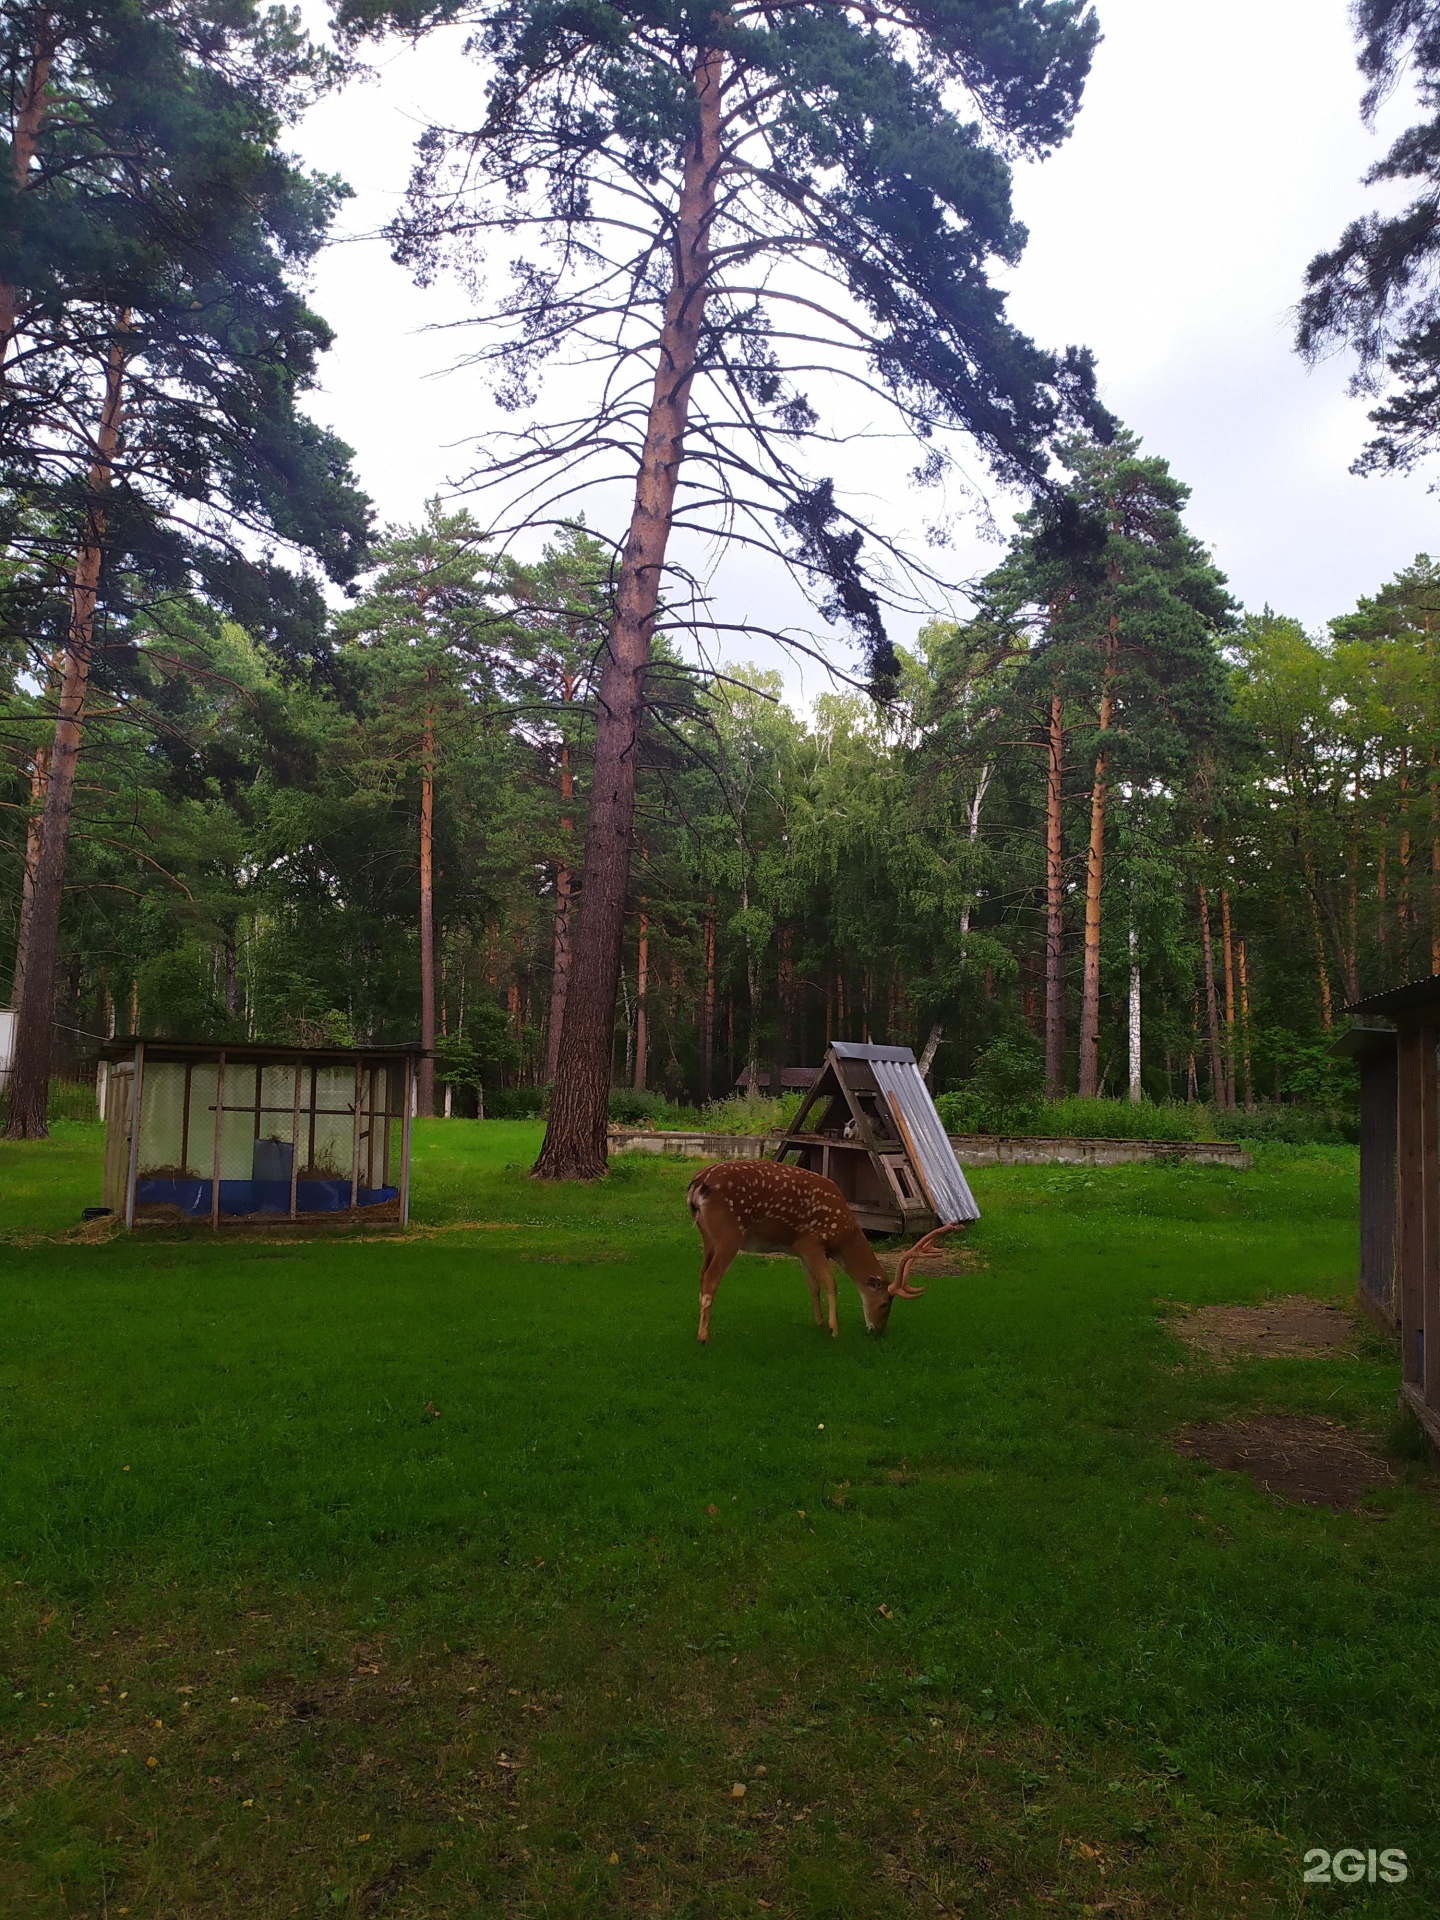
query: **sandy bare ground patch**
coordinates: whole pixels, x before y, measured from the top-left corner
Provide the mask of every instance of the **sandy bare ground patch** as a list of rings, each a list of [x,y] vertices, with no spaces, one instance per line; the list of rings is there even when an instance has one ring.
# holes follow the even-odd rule
[[[1197,1422],[1184,1427],[1175,1440],[1179,1452],[1224,1470],[1245,1472],[1258,1488],[1280,1499],[1309,1506],[1354,1510],[1372,1492],[1395,1481],[1394,1471],[1366,1438],[1322,1418],[1282,1415],[1258,1415],[1227,1423]]]
[[[942,1244],[920,1256],[911,1266],[910,1278],[923,1282],[931,1278],[953,1277],[981,1270],[988,1265],[975,1249],[966,1246],[963,1239],[957,1235],[952,1241]],[[887,1274],[893,1275],[896,1264],[904,1250],[876,1252],[879,1263]]]
[[[1252,1306],[1220,1305],[1194,1307],[1172,1302],[1172,1329],[1192,1350],[1222,1361],[1249,1356],[1272,1357],[1310,1357],[1339,1353],[1351,1348],[1357,1328],[1353,1316],[1341,1307],[1297,1293]]]

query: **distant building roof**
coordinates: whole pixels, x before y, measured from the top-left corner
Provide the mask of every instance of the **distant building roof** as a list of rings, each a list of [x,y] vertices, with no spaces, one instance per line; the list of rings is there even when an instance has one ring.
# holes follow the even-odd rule
[[[820,1071],[817,1067],[784,1067],[781,1071],[781,1089],[805,1089],[813,1084]],[[747,1067],[736,1082],[737,1087],[748,1087],[752,1085],[769,1087],[771,1076],[768,1069],[758,1069],[752,1077],[751,1070]]]

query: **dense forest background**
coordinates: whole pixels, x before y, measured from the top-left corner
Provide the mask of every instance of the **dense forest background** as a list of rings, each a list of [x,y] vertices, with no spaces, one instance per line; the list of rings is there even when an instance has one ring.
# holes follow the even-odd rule
[[[961,1125],[1017,1124],[1041,1103],[1123,1101],[1127,1128],[1185,1109],[1237,1131],[1298,1113],[1343,1127],[1353,1091],[1329,1044],[1343,1008],[1376,987],[1440,968],[1440,568],[1425,556],[1318,632],[1233,600],[1218,559],[1186,528],[1187,487],[1101,403],[1091,354],[1044,349],[1012,327],[995,273],[1021,256],[1009,168],[1065,141],[1100,29],[1084,0],[916,14],[923,75],[899,26],[867,9],[789,9],[762,31],[740,12],[447,8],[342,0],[322,46],[289,14],[240,0],[44,4],[0,15],[0,989],[18,1008],[6,1134],[44,1133],[52,1069],[78,1080],[113,1034],[347,1042],[424,1039],[420,1111],[497,1112],[554,1101],[538,1171],[565,1178],[604,1170],[606,1114],[705,1104],[817,1062],[832,1036],[912,1044]],[[456,273],[476,302],[473,354],[524,431],[480,456],[467,506],[432,500],[415,524],[379,530],[347,448],[303,410],[331,335],[305,290],[347,188],[293,159],[288,130],[376,44],[422,36],[458,12],[482,24],[483,126],[427,130],[389,241],[419,282]],[[1352,347],[1358,392],[1381,398],[1359,470],[1405,471],[1440,444],[1436,126],[1431,120],[1399,138],[1370,178],[1420,183],[1408,214],[1357,220],[1307,270],[1296,344],[1305,356]],[[943,581],[843,503],[825,466],[846,425],[822,421],[803,388],[819,367],[924,451],[914,484],[942,488],[962,442],[1027,508],[983,581]],[[834,630],[832,688],[802,712],[726,627],[728,665],[694,665],[712,608],[667,544],[673,531],[744,542],[787,568]],[[1425,113],[1440,99],[1440,8],[1356,10],[1367,116],[1412,63]],[[615,455],[636,485],[628,529],[578,518],[587,482]],[[538,368],[571,352],[594,378],[574,420],[544,410]],[[896,609],[967,606],[895,647]],[[790,277],[820,261],[800,335]],[[489,256],[512,268],[510,291],[481,297]]]
[[[616,1085],[691,1104],[727,1093],[747,1071],[816,1063],[831,1035],[937,1046],[936,1085],[964,1087],[980,1065],[1038,1085],[1057,1005],[1046,981],[1059,827],[1061,1092],[1079,1086],[1088,972],[1094,980],[1094,1093],[1129,1093],[1132,984],[1138,984],[1142,1096],[1252,1112],[1275,1102],[1341,1109],[1347,1092],[1327,1044],[1344,1003],[1381,984],[1440,967],[1440,569],[1426,557],[1316,635],[1271,609],[1243,614],[1182,524],[1183,489],[1124,436],[1115,448],[1075,450],[1075,485],[1111,502],[1112,542],[1083,561],[1047,559],[1043,526],[1023,524],[968,625],[936,620],[923,630],[888,704],[840,690],[797,712],[777,675],[740,662],[703,679],[665,648],[650,683],[628,949],[614,1051]],[[90,721],[65,906],[58,1065],[78,1076],[112,1032],[340,1041],[414,1037],[421,1018],[422,830],[429,823],[439,1081],[458,1113],[532,1106],[551,1077],[584,825],[595,664],[609,616],[611,549],[579,527],[528,568],[495,556],[469,517],[432,506],[419,526],[390,532],[366,581],[304,670],[285,671],[240,626],[185,598],[154,601],[103,638],[113,691]],[[35,750],[47,740],[48,699],[12,653],[5,690],[0,980],[14,957]]]

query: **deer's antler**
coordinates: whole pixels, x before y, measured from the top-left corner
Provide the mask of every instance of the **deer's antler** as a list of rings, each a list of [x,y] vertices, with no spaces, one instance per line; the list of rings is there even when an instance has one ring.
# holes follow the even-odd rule
[[[928,1289],[924,1287],[913,1287],[908,1283],[907,1276],[911,1267],[917,1259],[932,1248],[935,1243],[947,1234],[962,1230],[967,1223],[961,1222],[941,1226],[928,1233],[902,1254],[888,1288],[891,1297],[911,1299],[920,1297]]]

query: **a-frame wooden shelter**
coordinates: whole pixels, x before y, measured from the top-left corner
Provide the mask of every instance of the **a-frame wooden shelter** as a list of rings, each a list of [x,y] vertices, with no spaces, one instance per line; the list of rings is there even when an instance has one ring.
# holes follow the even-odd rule
[[[836,1041],[829,1047],[823,1065],[774,1156],[823,1175],[838,1185],[862,1228],[871,1233],[924,1234],[939,1226],[960,1225],[979,1218],[979,1211],[949,1141],[911,1049]]]

